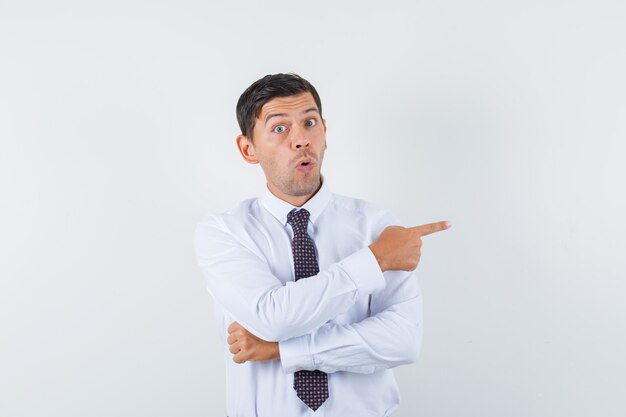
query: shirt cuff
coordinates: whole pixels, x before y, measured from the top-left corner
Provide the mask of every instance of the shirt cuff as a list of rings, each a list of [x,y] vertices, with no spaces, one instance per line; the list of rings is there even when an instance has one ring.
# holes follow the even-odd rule
[[[375,256],[369,247],[365,247],[340,261],[339,264],[347,273],[349,277],[354,283],[360,295],[367,295],[384,288],[386,284],[384,276],[382,271]]]
[[[314,362],[313,357],[310,352],[310,335],[306,334],[279,342],[280,360],[285,373],[292,373],[301,370],[314,370]]]

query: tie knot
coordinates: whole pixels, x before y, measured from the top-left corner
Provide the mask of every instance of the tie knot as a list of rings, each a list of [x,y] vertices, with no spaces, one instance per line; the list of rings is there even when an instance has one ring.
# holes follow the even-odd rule
[[[288,213],[287,217],[287,221],[292,227],[295,233],[305,233],[306,235],[308,222],[310,214],[306,209],[294,209]]]

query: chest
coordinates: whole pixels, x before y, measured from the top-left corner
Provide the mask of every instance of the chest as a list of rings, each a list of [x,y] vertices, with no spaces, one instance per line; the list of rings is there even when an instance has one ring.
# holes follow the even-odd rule
[[[365,247],[371,243],[371,232],[366,224],[344,219],[344,221],[338,221],[331,223],[320,221],[315,224],[309,223],[307,231],[315,246],[315,253],[320,272],[328,269],[331,265],[340,261],[355,252]],[[294,256],[292,246],[292,239],[293,233],[289,225],[283,227],[279,222],[269,227],[258,227],[247,231],[249,244],[254,245],[254,250],[266,263],[272,274],[284,284],[291,281],[295,281]],[[369,315],[370,295],[365,295],[358,298],[351,308],[343,314],[337,316],[331,321],[340,324],[345,324],[360,321]],[[314,277],[303,279],[316,279]]]

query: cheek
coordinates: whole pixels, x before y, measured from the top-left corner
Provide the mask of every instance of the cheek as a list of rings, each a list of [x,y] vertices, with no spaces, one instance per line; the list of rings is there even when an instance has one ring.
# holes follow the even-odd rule
[[[324,152],[327,148],[327,142],[325,138],[323,136],[320,140],[320,143],[319,147],[320,151],[320,155],[323,155]]]
[[[276,167],[282,165],[278,162],[281,161],[278,159],[276,154],[269,153],[267,154],[263,154],[262,160],[261,157],[259,160],[261,164],[265,169],[273,171],[276,170]]]

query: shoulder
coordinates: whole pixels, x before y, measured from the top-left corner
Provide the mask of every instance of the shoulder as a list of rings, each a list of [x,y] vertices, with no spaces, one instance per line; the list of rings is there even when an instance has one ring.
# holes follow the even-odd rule
[[[258,198],[251,198],[241,202],[227,211],[219,213],[207,213],[198,222],[195,230],[196,238],[199,236],[206,237],[225,234],[233,236],[239,235],[239,229],[254,216],[254,213],[259,210]]]
[[[207,213],[199,220],[198,225],[226,226],[230,223],[241,221],[246,218],[258,208],[258,198],[255,197],[242,201],[234,207],[224,212],[216,213],[213,212]]]
[[[368,220],[368,222],[382,227],[392,224],[400,224],[399,219],[389,210],[376,203],[361,199],[338,194],[333,194],[333,198],[331,198],[330,203],[336,211],[342,211],[358,218],[363,218]]]
[[[374,216],[378,215],[386,210],[376,204],[362,199],[350,197],[338,194],[333,194],[329,203],[337,210],[350,212],[357,215],[361,215]]]

